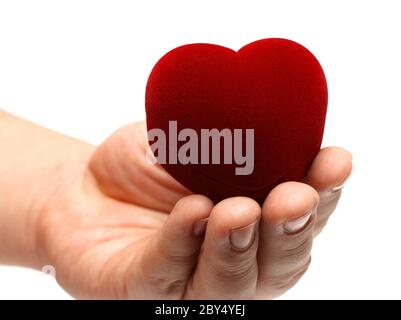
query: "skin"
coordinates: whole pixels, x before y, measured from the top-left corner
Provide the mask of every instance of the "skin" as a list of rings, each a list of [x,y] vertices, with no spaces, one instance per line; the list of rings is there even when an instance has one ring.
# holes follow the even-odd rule
[[[239,197],[226,199],[215,205],[206,197],[193,194],[177,182],[159,165],[153,165],[146,160],[146,128],[143,121],[121,128],[98,147],[57,133],[20,119],[4,112],[0,112],[0,196],[0,263],[41,269],[45,265],[54,265],[58,283],[75,298],[98,299],[271,299],[283,294],[299,280],[309,266],[313,240],[322,230],[336,206],[342,191],[337,188],[349,177],[352,167],[352,156],[348,151],[337,147],[324,148],[317,155],[303,183],[297,182],[285,182],[272,190],[261,207],[251,198]],[[249,246],[239,249],[232,244],[236,232],[252,224]],[[285,227],[287,223],[308,213],[312,215],[299,230],[290,232]]]

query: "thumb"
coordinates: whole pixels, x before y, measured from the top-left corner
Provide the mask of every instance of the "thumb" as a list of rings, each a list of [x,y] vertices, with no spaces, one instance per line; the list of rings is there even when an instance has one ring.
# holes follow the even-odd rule
[[[130,203],[165,212],[170,212],[178,200],[184,196],[189,195],[189,191],[169,175],[160,165],[149,160],[147,156],[148,145],[145,120],[134,124],[127,125],[119,129],[97,148],[90,161],[89,168],[104,193],[116,199]]]

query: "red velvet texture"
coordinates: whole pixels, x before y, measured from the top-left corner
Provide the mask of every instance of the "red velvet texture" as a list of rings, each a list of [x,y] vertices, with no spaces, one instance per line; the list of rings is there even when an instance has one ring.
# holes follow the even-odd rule
[[[261,204],[272,188],[285,181],[302,181],[311,163],[320,148],[324,129],[328,97],[325,75],[317,59],[303,46],[290,40],[275,38],[270,38],[253,42],[243,47],[237,52],[225,47],[211,44],[192,44],[181,46],[165,54],[154,67],[149,77],[146,89],[147,129],[162,128],[168,137],[169,121],[177,121],[178,129],[193,128],[200,135],[200,129],[244,129],[243,140],[245,140],[245,129],[254,129],[255,142],[254,157],[254,172],[249,175],[235,175],[236,164],[163,164],[164,168],[178,181],[195,193],[204,194],[216,202],[228,197],[239,196],[251,197]]]

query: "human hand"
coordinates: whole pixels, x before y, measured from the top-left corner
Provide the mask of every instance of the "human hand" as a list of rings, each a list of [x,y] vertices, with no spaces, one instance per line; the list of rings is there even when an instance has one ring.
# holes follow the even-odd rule
[[[352,158],[350,153],[340,148],[333,147],[322,149],[313,162],[304,183],[289,182],[279,185],[270,192],[262,208],[252,199],[240,197],[226,199],[215,205],[203,195],[193,195],[176,181],[159,165],[153,165],[144,157],[147,146],[145,123],[141,122],[120,129],[88,156],[82,158],[88,164],[77,169],[69,182],[57,185],[37,216],[36,225],[37,252],[42,265],[54,265],[58,282],[73,296],[79,298],[162,299],[269,299],[279,296],[292,287],[306,271],[309,265],[313,239],[323,228],[336,206],[341,194],[341,186],[352,170]]]

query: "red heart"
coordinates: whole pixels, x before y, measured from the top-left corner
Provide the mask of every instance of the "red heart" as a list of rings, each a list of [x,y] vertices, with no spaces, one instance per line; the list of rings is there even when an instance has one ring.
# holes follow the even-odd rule
[[[164,130],[168,139],[172,138],[169,128],[169,121],[177,121],[178,131],[187,128],[193,128],[201,137],[201,129],[243,129],[243,146],[245,142],[245,129],[254,129],[254,171],[248,175],[236,175],[235,168],[239,167],[236,163],[228,164],[163,164],[164,168],[177,180],[195,193],[204,194],[216,202],[228,197],[237,196],[249,196],[262,203],[271,189],[278,184],[285,181],[300,181],[305,175],[313,159],[320,148],[323,134],[327,104],[327,86],[324,73],[318,61],[306,48],[295,42],[283,39],[272,38],[256,41],[245,46],[237,52],[221,46],[209,44],[189,44],[174,49],[162,57],[154,67],[149,77],[146,90],[147,130],[158,128]],[[180,141],[178,148],[184,143]]]

